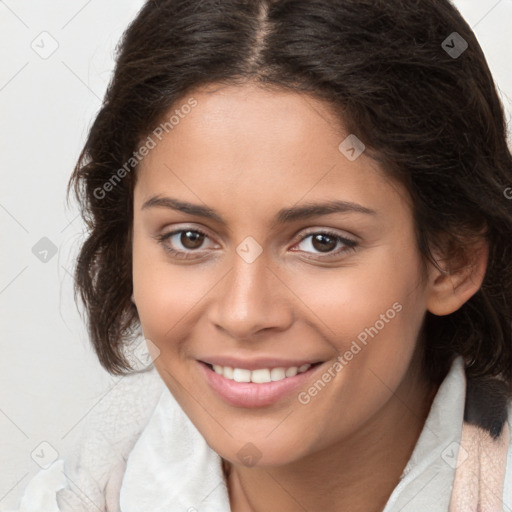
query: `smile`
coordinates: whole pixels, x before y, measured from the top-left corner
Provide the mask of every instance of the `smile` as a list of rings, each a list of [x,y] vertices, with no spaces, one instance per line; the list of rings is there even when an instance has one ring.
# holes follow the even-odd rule
[[[233,406],[246,408],[263,407],[273,404],[285,398],[298,390],[303,389],[307,386],[307,382],[318,370],[322,363],[306,363],[300,366],[265,368],[251,370],[243,368],[235,368],[226,366],[209,364],[198,360],[200,371],[211,389],[224,401]]]
[[[282,379],[293,377],[299,373],[302,373],[308,370],[312,365],[308,363],[300,366],[301,367],[293,366],[287,368],[281,367],[269,369],[259,369],[253,370],[238,368],[233,368],[228,366],[212,365],[213,370],[218,374],[228,379],[240,382],[266,383],[270,382],[284,380]]]

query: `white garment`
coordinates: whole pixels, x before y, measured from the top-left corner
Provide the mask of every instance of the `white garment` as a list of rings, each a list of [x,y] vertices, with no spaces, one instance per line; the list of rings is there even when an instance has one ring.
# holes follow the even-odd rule
[[[86,430],[85,443],[81,443],[76,453],[66,461],[58,460],[47,470],[41,471],[26,488],[19,510],[14,512],[98,512],[230,512],[227,488],[222,473],[220,456],[211,449],[162,382],[156,370],[144,374],[130,376],[105,398],[101,411],[96,411]],[[448,512],[463,421],[466,382],[462,357],[457,357],[436,395],[421,434],[399,482],[382,512]],[[508,453],[503,499],[503,511],[512,512],[512,441]],[[57,504],[57,491],[67,485],[65,474],[73,483],[68,485],[80,496],[75,502],[71,500]],[[95,426],[95,435],[90,432],[91,424]],[[508,421],[512,426],[512,409]],[[108,417],[99,417],[107,412]]]

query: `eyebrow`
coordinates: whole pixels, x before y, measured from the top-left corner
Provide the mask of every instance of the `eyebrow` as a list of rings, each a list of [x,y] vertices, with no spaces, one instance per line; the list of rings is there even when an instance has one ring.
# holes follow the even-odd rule
[[[318,216],[336,213],[360,213],[370,215],[377,215],[376,211],[353,202],[337,200],[326,201],[328,202],[314,203],[307,203],[300,206],[296,206],[281,209],[276,215],[274,219],[274,225],[283,224]],[[201,217],[207,218],[218,222],[225,225],[226,221],[217,213],[209,207],[191,203],[168,197],[154,196],[146,201],[142,206],[141,210],[157,207],[166,208]]]

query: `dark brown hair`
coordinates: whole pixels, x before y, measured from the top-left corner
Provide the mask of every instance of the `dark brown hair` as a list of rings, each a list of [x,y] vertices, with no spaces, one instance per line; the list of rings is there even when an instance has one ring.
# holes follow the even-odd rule
[[[76,272],[76,289],[86,307],[90,337],[102,366],[112,373],[123,374],[131,369],[123,354],[123,345],[138,329],[138,314],[130,299],[132,291],[131,252],[132,199],[137,165],[133,155],[140,143],[189,92],[207,83],[240,84],[249,80],[267,87],[278,87],[309,94],[330,103],[349,133],[354,133],[393,178],[404,184],[412,197],[418,246],[426,264],[436,247],[443,247],[452,266],[470,263],[469,245],[482,232],[490,245],[488,267],[481,289],[455,313],[438,317],[427,311],[421,336],[425,341],[425,368],[431,381],[441,381],[456,354],[465,356],[466,374],[471,382],[499,377],[507,385],[503,396],[512,391],[512,344],[511,321],[512,277],[512,203],[505,192],[512,183],[512,160],[506,137],[504,113],[487,62],[473,32],[455,8],[446,0],[162,0],[147,2],[125,32],[118,47],[116,66],[102,105],[93,124],[71,180],[88,228],[88,236],[80,251]]]

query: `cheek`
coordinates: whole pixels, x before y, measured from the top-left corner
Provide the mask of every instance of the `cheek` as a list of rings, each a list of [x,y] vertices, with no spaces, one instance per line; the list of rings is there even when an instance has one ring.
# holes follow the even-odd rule
[[[342,357],[343,376],[338,385],[343,382],[343,396],[365,396],[376,407],[379,402],[388,398],[386,389],[396,389],[409,367],[426,309],[425,291],[420,284],[420,269],[418,256],[412,244],[409,250],[392,251],[388,246],[375,249],[369,258],[354,267],[341,268],[335,272],[330,272],[319,280],[319,275],[301,280],[301,296],[307,299],[307,305],[321,322],[316,322],[337,354]],[[372,405],[368,403],[369,410]]]
[[[426,308],[423,289],[420,285],[419,262],[414,246],[407,249],[394,250],[391,245],[373,248],[352,265],[337,268],[327,269],[325,273],[314,270],[301,272],[299,277],[293,281],[293,289],[318,320],[317,325],[322,326],[327,338],[340,341],[338,349],[343,350],[348,340],[356,339],[359,334],[364,333],[360,338],[364,339],[365,330],[377,324],[378,334],[406,329],[411,326],[410,335],[414,332]],[[405,341],[411,337],[401,338],[390,337],[389,343]]]
[[[165,261],[165,252],[155,243],[144,239],[143,235],[134,233],[133,248],[133,292],[141,324],[146,338],[150,339],[158,345],[167,331],[171,329],[187,305],[186,301],[190,301],[190,295],[185,288],[179,273],[173,272],[172,266]]]
[[[162,354],[169,351],[175,351],[178,343],[170,343],[171,340],[185,340],[190,333],[190,325],[194,323],[193,317],[212,286],[212,272],[206,267],[200,268],[195,265],[172,265],[165,251],[158,244],[145,240],[140,236],[134,235],[133,250],[133,283],[134,297],[143,331],[145,336],[158,346]]]

